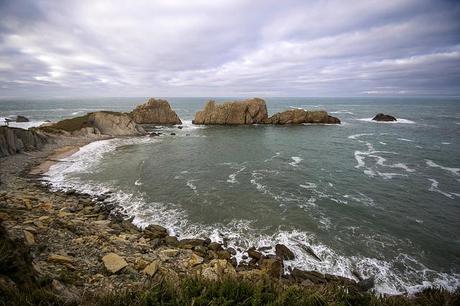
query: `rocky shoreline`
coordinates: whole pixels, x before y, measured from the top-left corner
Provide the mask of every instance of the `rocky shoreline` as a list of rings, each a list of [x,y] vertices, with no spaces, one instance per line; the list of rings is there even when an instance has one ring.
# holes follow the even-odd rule
[[[365,291],[373,287],[373,280],[356,281],[338,276],[323,274],[313,271],[292,270],[290,274],[283,274],[283,261],[292,259],[294,255],[288,248],[282,245],[276,245],[276,254],[266,256],[254,248],[247,250],[249,262],[238,265],[233,257],[236,251],[209,239],[187,239],[179,240],[173,236],[169,236],[166,229],[157,225],[151,225],[144,229],[138,228],[123,216],[117,213],[116,203],[105,203],[106,196],[102,195],[95,199],[71,190],[66,192],[52,192],[40,179],[39,171],[31,175],[31,170],[43,164],[58,150],[69,146],[70,140],[74,145],[83,145],[89,143],[87,138],[65,139],[46,145],[42,150],[15,155],[0,159],[1,174],[0,197],[0,221],[10,239],[26,246],[32,258],[32,267],[38,276],[50,279],[53,290],[69,299],[77,299],[83,293],[95,293],[101,290],[119,290],[137,286],[161,278],[178,280],[186,276],[197,276],[210,280],[218,280],[224,278],[260,279],[268,276],[289,284],[296,283],[305,286],[317,286],[334,283]],[[5,275],[0,275],[0,283],[18,286],[14,280]]]

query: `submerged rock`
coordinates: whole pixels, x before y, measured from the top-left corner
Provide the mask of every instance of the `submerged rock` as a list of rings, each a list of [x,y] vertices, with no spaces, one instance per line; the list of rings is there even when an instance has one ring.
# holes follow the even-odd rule
[[[151,98],[145,103],[136,107],[133,111],[129,114],[134,121],[139,124],[154,124],[169,125],[182,124],[181,120],[175,112],[171,108],[167,100],[157,99]]]
[[[377,114],[372,120],[377,121],[385,121],[383,122],[397,121],[397,119],[393,116],[381,113]]]
[[[263,123],[268,118],[266,105],[264,100],[258,98],[248,99],[249,100],[230,102],[226,102],[218,106],[215,101],[211,100],[205,106],[204,110],[197,112],[193,121],[194,124],[223,125],[245,125]]]

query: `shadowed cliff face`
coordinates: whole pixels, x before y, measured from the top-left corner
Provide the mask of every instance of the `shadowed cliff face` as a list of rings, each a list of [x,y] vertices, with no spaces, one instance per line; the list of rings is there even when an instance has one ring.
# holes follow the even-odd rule
[[[18,128],[0,127],[0,157],[3,157],[19,153],[26,151],[38,150],[42,148],[44,144],[48,142],[48,138],[45,136],[32,130],[26,130]]]
[[[218,105],[212,100],[207,103],[204,110],[197,112],[193,121],[194,124],[238,125],[261,124],[295,124],[312,123],[335,124],[341,124],[339,119],[328,115],[326,111],[306,111],[301,109],[289,110],[278,113],[269,118],[267,113],[266,102],[262,99],[255,98],[247,100],[231,102],[227,102],[223,104]]]
[[[176,113],[171,108],[168,101],[164,100],[151,98],[145,103],[136,107],[130,114],[131,118],[138,124],[158,124],[173,125],[182,123],[180,119]]]

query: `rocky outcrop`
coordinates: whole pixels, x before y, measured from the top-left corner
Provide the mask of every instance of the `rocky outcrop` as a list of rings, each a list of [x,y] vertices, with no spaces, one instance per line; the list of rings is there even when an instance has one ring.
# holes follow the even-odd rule
[[[389,122],[393,121],[397,121],[397,119],[393,116],[381,113],[377,114],[372,120],[377,121]]]
[[[302,109],[293,109],[278,113],[277,113],[272,116],[266,120],[266,123],[271,124],[277,124],[281,125],[290,124],[301,124],[305,123],[320,124],[339,124],[341,123],[339,119],[335,117],[331,116],[325,111],[306,111]]]
[[[94,137],[99,135],[120,136],[131,136],[144,135],[145,133],[144,129],[133,121],[127,114],[115,112],[101,111],[97,112],[89,113],[87,115],[63,120],[53,124],[41,127],[39,129],[46,132],[57,134],[62,134],[70,136],[75,136]]]
[[[151,98],[145,103],[137,107],[129,114],[132,119],[138,124],[150,124],[171,125],[180,124],[182,123],[180,119],[176,113],[171,108],[167,100],[157,99]]]
[[[27,130],[19,128],[0,127],[0,157],[2,157],[24,152],[25,151],[29,151],[38,150],[42,148],[48,141],[47,137],[35,131],[31,130]]]
[[[269,118],[267,112],[265,101],[257,98],[242,101],[228,102],[218,105],[212,100],[207,103],[204,110],[197,112],[193,121],[194,124],[217,125],[238,125],[261,124],[275,124],[279,125],[290,124],[315,123],[332,124],[341,124],[338,118],[330,116],[324,111],[307,111],[300,109],[287,110],[276,114]]]
[[[19,115],[16,117],[16,122],[28,122],[30,121],[27,117]]]
[[[247,100],[231,102],[226,102],[220,105],[218,105],[212,100],[207,103],[203,111],[197,112],[193,121],[194,124],[221,125],[245,125],[263,123],[268,117],[266,105],[264,100],[257,98]]]

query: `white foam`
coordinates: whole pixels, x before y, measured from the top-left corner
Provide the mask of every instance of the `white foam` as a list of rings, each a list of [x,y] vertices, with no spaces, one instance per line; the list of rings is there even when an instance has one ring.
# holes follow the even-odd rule
[[[456,176],[460,176],[460,168],[447,167],[437,164],[431,160],[425,160],[427,165],[434,168],[439,168],[441,169],[449,172]]]
[[[337,111],[332,111],[328,113],[335,114],[348,114],[353,115],[354,113],[350,111],[346,110],[341,110]]]
[[[402,118],[397,118],[397,120],[395,121],[377,121],[372,119],[374,118],[362,118],[358,119],[355,120],[358,120],[368,122],[376,123],[381,124],[415,124],[416,122],[414,121]]]
[[[28,129],[34,127],[38,127],[47,122],[43,121],[30,121],[28,122],[9,122],[8,126],[13,127],[25,129]]]
[[[303,159],[302,158],[297,156],[294,156],[290,158],[294,161],[292,162],[290,162],[289,165],[296,167],[298,166]]]
[[[235,172],[229,175],[227,181],[229,183],[234,184],[239,182],[236,180],[236,176],[240,173],[244,171],[246,168],[247,167],[243,166]]]
[[[302,184],[298,185],[302,188],[307,189],[312,189],[317,188],[317,185],[315,183],[307,182],[304,184]]]
[[[371,133],[359,133],[361,134],[356,134],[348,136],[349,139],[357,139],[363,136],[371,136],[375,134]]]
[[[134,184],[137,186],[140,186],[144,184],[139,180],[141,179],[137,179]]]
[[[276,158],[280,156],[280,152],[276,152],[275,155],[269,158],[264,160],[264,162],[268,162],[271,161]]]
[[[452,143],[448,142],[443,142],[441,144],[445,145],[449,145]]]
[[[428,190],[430,191],[439,193],[451,199],[453,199],[455,198],[455,194],[454,194],[447,192],[442,191],[439,187],[439,183],[437,180],[430,178],[431,179],[427,179],[431,182],[431,185],[429,189]]]
[[[186,185],[187,186],[196,194],[198,194],[197,188],[195,184],[194,186],[193,182],[198,181],[195,179],[189,179],[191,180],[187,180]]]
[[[380,141],[379,143],[383,145],[387,145],[387,143],[383,142]]]

